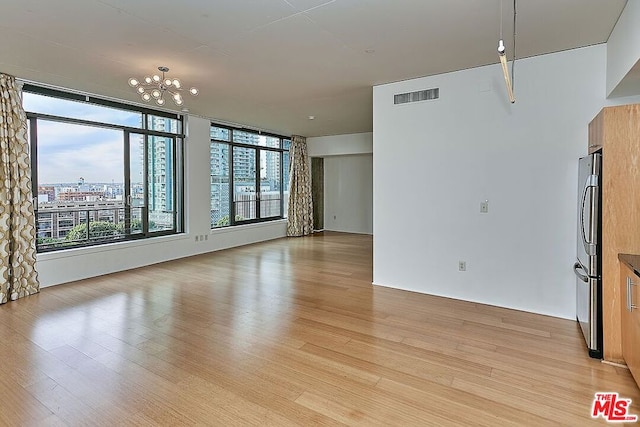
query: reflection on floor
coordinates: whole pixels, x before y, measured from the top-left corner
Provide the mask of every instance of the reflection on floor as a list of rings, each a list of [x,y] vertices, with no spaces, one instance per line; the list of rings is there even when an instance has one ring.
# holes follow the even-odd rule
[[[372,236],[324,232],[311,237],[283,239],[189,258],[46,289],[39,294],[0,307],[0,358],[3,366],[0,378],[0,425],[191,425],[195,424],[280,426],[325,424],[396,425],[588,425],[595,391],[616,391],[634,401],[631,413],[639,413],[640,393],[627,371],[588,358],[576,323],[532,314],[372,286]]]

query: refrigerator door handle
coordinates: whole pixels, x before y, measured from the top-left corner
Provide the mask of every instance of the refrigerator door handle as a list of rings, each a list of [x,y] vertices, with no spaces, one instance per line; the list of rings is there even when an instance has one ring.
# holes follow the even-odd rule
[[[584,282],[587,283],[589,280],[588,276],[581,273],[577,270],[581,270],[584,271],[583,267],[582,266],[579,262],[576,262],[573,267],[574,271],[574,272],[579,279]]]
[[[585,182],[581,203],[580,221],[581,223],[580,227],[583,244],[585,245],[586,252],[589,254],[595,253],[595,242],[592,240],[587,240],[586,235],[585,229],[584,212],[587,196],[590,189],[598,187],[598,175],[590,175]],[[593,239],[594,235],[589,238]]]

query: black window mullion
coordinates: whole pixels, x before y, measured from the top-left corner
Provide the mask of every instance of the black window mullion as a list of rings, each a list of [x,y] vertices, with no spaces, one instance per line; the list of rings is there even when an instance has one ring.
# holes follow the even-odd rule
[[[37,199],[38,201],[38,164],[37,155],[38,151],[37,140],[37,120],[38,119],[34,118],[29,119],[30,127],[30,153],[31,173],[32,195],[34,202],[34,211],[37,212],[38,206]]]
[[[184,164],[184,153],[185,147],[184,142],[184,137],[176,137],[176,158],[174,162],[175,173],[179,180],[175,185],[176,197],[174,200],[174,208],[176,212],[175,229],[176,232],[184,230],[184,197],[185,187]],[[185,121],[183,116],[180,116],[178,122],[179,129],[180,134],[185,134]]]
[[[173,184],[172,189],[172,196],[173,226],[172,231],[176,232],[178,225],[177,193],[178,181],[178,159],[176,155],[177,151],[176,146],[177,146],[177,142],[176,138],[172,138],[171,151],[172,149],[172,180]]]
[[[180,114],[158,110],[154,110],[150,108],[128,104],[121,102],[113,101],[85,94],[68,92],[56,89],[48,88],[32,84],[26,83],[23,86],[23,92],[28,92],[41,95],[62,99],[97,105],[105,107],[129,111],[140,112],[144,114],[150,114],[156,116],[174,119],[180,118]]]
[[[37,119],[33,118],[29,119],[30,139],[30,153],[31,175],[32,200],[35,217],[36,233],[36,251],[38,244],[39,229],[38,198],[38,184],[37,151]],[[51,230],[53,230],[53,221],[51,221]]]
[[[279,183],[280,203],[280,218],[284,217],[284,152],[280,152],[279,155],[280,159],[279,166]],[[282,146],[282,139],[281,144]]]
[[[143,139],[143,205],[141,209],[142,225],[141,223],[143,236],[147,236],[149,233],[149,166],[148,168],[149,156],[148,150],[149,142],[149,135],[144,134]],[[146,117],[143,116],[143,120],[146,121]]]
[[[185,189],[184,166],[184,147],[183,140],[176,138],[176,154],[179,158],[175,163],[176,175],[179,181],[174,187],[175,188],[176,196],[174,207],[176,211],[175,230],[184,230],[184,215],[185,211],[184,206],[184,193]]]
[[[230,193],[229,201],[230,205],[229,214],[229,225],[235,225],[236,212],[235,205],[235,196],[234,173],[234,165],[235,147],[232,143],[229,146],[230,157],[229,155],[229,195]]]
[[[131,235],[131,218],[132,214],[131,197],[131,172],[130,168],[131,164],[130,151],[130,132],[126,130],[123,132],[124,152],[124,219],[125,223],[124,228],[124,235]]]
[[[256,212],[255,219],[261,219],[261,186],[260,188],[261,180],[261,169],[260,171],[261,162],[262,150],[258,149],[254,149],[256,153],[255,158],[255,179],[256,199],[255,203],[256,207]]]
[[[51,115],[47,114],[26,112],[28,119],[35,118],[53,122],[68,123],[108,129],[121,130],[127,130],[132,133],[143,133],[160,137],[183,137],[185,135],[147,129],[143,127],[139,128],[88,120]]]

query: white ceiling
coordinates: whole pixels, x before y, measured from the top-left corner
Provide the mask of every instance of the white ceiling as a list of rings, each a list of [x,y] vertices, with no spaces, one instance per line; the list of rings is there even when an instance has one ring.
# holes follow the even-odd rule
[[[164,0],[24,0],[3,2],[0,15],[0,71],[28,80],[136,102],[140,100],[126,82],[129,77],[144,77],[162,64],[170,68],[169,76],[180,78],[184,84],[197,86],[201,92],[196,99],[185,96],[185,105],[193,114],[280,133],[313,136],[372,131],[372,85],[497,63],[496,49],[500,22],[500,0]],[[518,0],[517,5],[517,57],[526,57],[606,42],[627,0]],[[513,2],[504,0],[503,22],[507,48],[510,56]]]

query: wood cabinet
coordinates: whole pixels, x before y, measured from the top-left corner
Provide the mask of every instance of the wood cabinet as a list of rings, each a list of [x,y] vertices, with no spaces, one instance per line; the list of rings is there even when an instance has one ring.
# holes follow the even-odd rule
[[[640,298],[638,295],[640,292],[640,277],[626,265],[621,263],[620,295],[622,296],[621,319],[621,328],[622,346],[624,359],[632,374],[636,382],[640,385]]]
[[[588,149],[589,155],[597,151],[603,147],[603,133],[604,129],[603,122],[605,114],[604,113],[605,110],[601,110],[601,111],[589,124],[588,131],[588,143],[589,141]]]
[[[624,301],[620,292],[621,268],[618,259],[618,253],[640,254],[640,104],[604,108],[589,126],[590,139],[593,138],[594,148],[599,145],[602,149],[602,271],[603,343],[604,359],[615,362],[624,363],[622,351],[621,324],[621,315]]]

